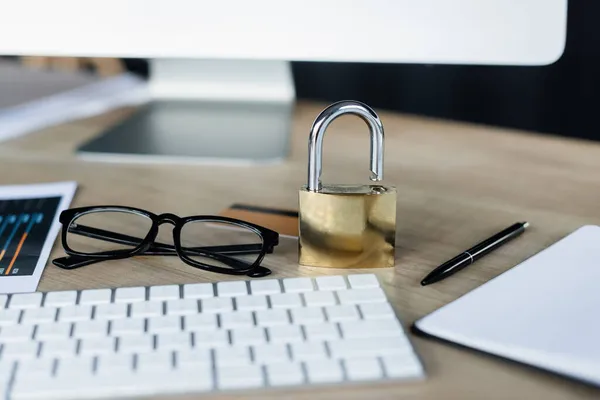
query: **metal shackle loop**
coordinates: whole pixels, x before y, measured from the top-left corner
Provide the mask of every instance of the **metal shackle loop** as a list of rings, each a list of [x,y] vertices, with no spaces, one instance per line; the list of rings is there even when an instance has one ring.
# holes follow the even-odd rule
[[[322,158],[322,154],[323,140],[325,132],[331,122],[340,116],[346,114],[351,114],[359,116],[369,127],[371,140],[370,153],[370,169],[371,173],[370,178],[373,181],[379,181],[383,179],[383,153],[384,131],[381,121],[373,109],[361,102],[357,101],[340,101],[331,105],[321,112],[315,120],[312,126],[309,138],[308,153],[308,179],[307,190],[314,192],[321,190]]]

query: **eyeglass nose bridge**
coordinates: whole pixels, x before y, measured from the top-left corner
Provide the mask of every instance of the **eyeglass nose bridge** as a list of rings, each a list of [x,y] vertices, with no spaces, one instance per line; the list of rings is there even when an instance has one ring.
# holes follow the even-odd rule
[[[177,225],[181,220],[181,218],[174,214],[170,213],[159,214],[157,220],[157,224],[160,225],[167,223],[174,225]]]

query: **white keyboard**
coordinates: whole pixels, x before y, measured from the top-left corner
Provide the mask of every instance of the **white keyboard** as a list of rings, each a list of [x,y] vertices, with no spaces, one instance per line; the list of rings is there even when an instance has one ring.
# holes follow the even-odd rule
[[[424,370],[374,274],[356,275],[224,282],[59,292],[0,295],[0,393],[11,399],[88,399],[210,392],[228,390],[398,379],[418,379],[424,377]]]

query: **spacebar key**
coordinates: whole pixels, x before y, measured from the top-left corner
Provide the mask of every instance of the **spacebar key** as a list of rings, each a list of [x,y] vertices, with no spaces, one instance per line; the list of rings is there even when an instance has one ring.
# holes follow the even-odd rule
[[[379,338],[388,337],[403,337],[404,335],[402,328],[398,321],[394,319],[390,319],[386,320],[365,320],[341,322],[340,326],[343,336],[348,339],[353,338],[369,338],[375,341]]]
[[[407,339],[403,337],[398,337],[394,338],[379,338],[375,339],[371,338],[349,339],[345,340],[328,342],[332,358],[342,358],[368,356],[377,356],[403,354],[410,354],[412,349]]]
[[[89,378],[73,380],[74,379],[56,379],[46,376],[36,376],[32,375],[24,379],[17,379],[13,386],[8,398],[12,400],[55,400],[86,399],[93,398],[92,394],[87,384]]]

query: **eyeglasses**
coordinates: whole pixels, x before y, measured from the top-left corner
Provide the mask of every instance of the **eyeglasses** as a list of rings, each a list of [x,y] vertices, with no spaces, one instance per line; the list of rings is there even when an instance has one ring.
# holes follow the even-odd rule
[[[269,229],[244,221],[226,217],[214,216],[200,216],[180,217],[169,213],[157,215],[141,209],[119,206],[93,206],[65,210],[60,215],[59,220],[62,225],[62,244],[68,256],[54,259],[53,263],[60,268],[73,269],[104,261],[120,259],[141,255],[146,256],[177,256],[184,262],[193,267],[213,272],[235,275],[246,275],[252,277],[263,277],[269,275],[272,271],[260,265],[266,253],[272,253],[279,240],[279,234]],[[156,240],[159,236],[159,226],[166,223],[173,225],[172,245]]]

